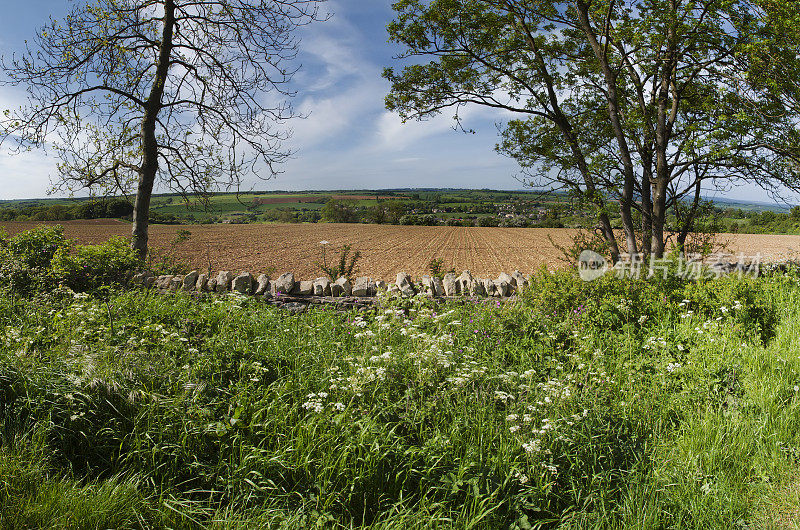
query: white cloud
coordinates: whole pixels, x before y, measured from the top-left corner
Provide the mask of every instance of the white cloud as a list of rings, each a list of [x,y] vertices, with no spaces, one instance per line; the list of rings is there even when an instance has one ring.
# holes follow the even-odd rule
[[[38,150],[26,152],[15,155],[8,154],[5,148],[0,157],[0,198],[7,199],[40,198],[46,195],[51,186],[50,177],[56,174],[56,160],[48,156],[42,151]]]

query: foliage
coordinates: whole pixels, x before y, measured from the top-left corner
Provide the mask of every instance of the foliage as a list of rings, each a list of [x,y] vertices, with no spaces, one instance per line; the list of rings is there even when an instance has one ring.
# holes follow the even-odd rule
[[[444,259],[442,258],[434,258],[429,262],[428,266],[428,270],[432,276],[437,278],[442,279],[446,273],[451,273],[455,274],[455,268],[451,267],[449,270],[445,270]]]
[[[397,18],[388,26],[390,41],[402,47],[403,70],[386,69],[384,75],[392,85],[385,104],[404,118],[424,120],[452,109],[458,121],[462,107],[479,105],[516,114],[503,129],[497,150],[515,159],[535,188],[569,190],[593,206],[592,216],[596,219],[614,262],[622,252],[663,255],[669,234],[668,212],[683,203],[694,212],[701,190],[745,180],[769,190],[798,187],[799,132],[794,117],[797,104],[797,32],[792,27],[791,9],[783,9],[774,2],[712,1],[642,2],[638,1],[544,2],[469,0],[400,0],[393,5]],[[618,244],[611,217],[619,210],[625,245]],[[758,71],[766,63],[781,74],[771,79]],[[758,4],[772,6],[766,17]]]
[[[61,284],[79,292],[98,289],[102,286],[123,286],[129,277],[141,266],[141,262],[125,239],[115,237],[99,245],[77,245],[63,236],[63,227],[57,225],[52,227],[40,227],[9,237],[0,234],[0,285],[15,293],[26,295],[53,291]]]
[[[57,225],[52,227],[40,227],[9,237],[4,234],[0,234],[0,286],[7,288],[16,293],[29,294],[35,291],[46,290],[50,288],[48,284],[51,262],[56,254],[69,245],[69,241],[64,236],[62,227]]]
[[[337,527],[416,528],[432,526],[507,528],[692,528],[771,527],[774,503],[795,486],[800,426],[800,359],[796,345],[800,332],[800,274],[794,269],[756,279],[733,277],[692,281],[672,274],[645,279],[607,277],[583,283],[569,271],[537,273],[519,302],[439,305],[421,296],[410,299],[384,298],[382,308],[365,313],[313,311],[293,316],[252,299],[233,296],[198,300],[182,293],[159,295],[139,291],[111,294],[115,331],[104,301],[64,289],[34,300],[0,296],[0,524],[10,527],[46,527],[58,524],[80,527]]]
[[[115,237],[103,243],[95,245],[80,245],[76,247],[64,246],[58,249],[50,264],[50,273],[54,279],[75,291],[82,292],[94,290],[106,285],[125,285],[135,270],[141,266],[141,261],[126,239]]]
[[[561,254],[560,258],[562,262],[569,267],[578,267],[578,263],[581,252],[585,250],[590,250],[595,252],[610,259],[608,241],[599,233],[596,231],[581,230],[570,237],[571,241],[569,245],[563,245],[559,244],[553,239],[551,235],[547,236],[552,246],[556,248]]]
[[[326,256],[326,252],[327,242],[322,245],[322,261],[315,264],[332,282],[342,277],[352,280],[357,270],[357,263],[361,256],[360,251],[356,251],[350,255],[351,245],[346,244],[341,247],[338,258],[336,260],[335,264],[328,264]]]
[[[59,203],[48,206],[25,206],[17,208],[0,208],[0,220],[4,221],[23,220],[46,221],[53,221],[79,219],[115,218],[129,217],[132,213],[133,208],[130,202],[121,198],[109,198],[111,199],[91,200],[68,206]]]
[[[329,222],[340,223],[352,223],[358,221],[353,202],[335,199],[330,199],[323,207],[321,211],[322,218]]]

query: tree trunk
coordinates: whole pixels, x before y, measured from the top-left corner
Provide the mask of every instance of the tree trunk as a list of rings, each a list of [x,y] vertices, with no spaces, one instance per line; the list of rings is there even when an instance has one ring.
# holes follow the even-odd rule
[[[139,170],[139,179],[134,207],[131,245],[142,261],[146,258],[148,251],[148,240],[149,212],[152,193],[156,175],[158,170],[158,144],[156,136],[156,126],[158,115],[163,106],[162,98],[170,64],[170,59],[173,47],[173,34],[175,23],[175,9],[174,0],[164,0],[164,23],[159,51],[159,57],[153,84],[145,106],[141,129],[142,153],[142,163]]]
[[[666,214],[666,196],[671,174],[668,155],[669,141],[677,111],[677,99],[670,100],[670,90],[677,65],[675,58],[677,34],[674,26],[675,22],[670,22],[666,37],[666,58],[661,69],[662,73],[657,96],[658,100],[656,124],[655,151],[655,181],[653,189],[652,222],[652,253],[655,258],[663,258],[665,249],[664,231]],[[670,0],[668,7],[671,14],[677,13],[677,5],[675,0]]]
[[[645,259],[650,259],[652,252],[652,208],[651,191],[652,181],[651,177],[652,173],[652,159],[648,159],[644,161],[644,169],[641,184],[641,205],[642,217],[641,221],[642,231],[642,249]]]
[[[143,260],[147,257],[148,249],[148,225],[150,205],[155,176],[155,170],[145,174],[144,165],[139,173],[139,178],[134,206],[132,229],[132,240],[131,245],[141,260]]]
[[[634,166],[625,132],[622,123],[617,85],[618,81],[617,75],[609,63],[607,53],[598,40],[591,23],[589,15],[589,4],[579,0],[575,4],[579,14],[580,25],[589,42],[600,65],[605,79],[607,91],[607,106],[609,116],[620,151],[620,157],[623,163],[623,174],[624,182],[620,202],[621,219],[626,241],[627,252],[632,255],[638,254],[638,246],[636,238],[636,232],[632,217],[633,196],[635,183]]]
[[[692,227],[697,213],[701,196],[701,180],[698,178],[695,190],[695,194],[690,211],[686,215],[677,238],[677,248],[678,252],[683,253],[685,252],[685,242]],[[679,205],[676,201],[676,213],[678,212]],[[677,218],[680,223],[680,218],[676,214],[676,218]]]
[[[656,258],[663,258],[665,249],[664,231],[666,212],[666,182],[659,179],[655,187],[653,199],[652,216],[652,226],[651,247],[652,255]]]

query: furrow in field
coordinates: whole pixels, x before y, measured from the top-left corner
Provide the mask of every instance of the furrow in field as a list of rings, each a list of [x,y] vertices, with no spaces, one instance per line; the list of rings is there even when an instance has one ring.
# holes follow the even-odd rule
[[[453,267],[458,272],[469,269],[475,277],[495,278],[500,272],[511,272],[516,269],[528,274],[545,265],[551,267],[564,266],[559,252],[548,239],[549,234],[560,245],[569,245],[574,229],[537,229],[434,227],[346,224],[299,224],[279,225],[256,224],[246,225],[152,225],[150,231],[151,245],[167,249],[180,229],[192,232],[189,240],[176,247],[176,254],[202,271],[211,266],[212,270],[249,271],[256,274],[272,268],[277,275],[290,270],[302,279],[311,279],[322,275],[315,263],[322,258],[320,241],[327,240],[328,260],[335,259],[341,246],[348,243],[363,254],[358,274],[391,281],[400,270],[418,277],[428,272],[428,265],[433,258],[442,258],[446,269]],[[0,222],[0,226],[11,235],[41,225],[62,224],[66,237],[75,238],[81,243],[100,243],[113,236],[130,237],[130,224],[125,221],[102,219],[58,222]],[[729,250],[749,255],[760,253],[763,260],[776,260],[800,257],[800,236],[735,234],[720,237],[730,241]]]

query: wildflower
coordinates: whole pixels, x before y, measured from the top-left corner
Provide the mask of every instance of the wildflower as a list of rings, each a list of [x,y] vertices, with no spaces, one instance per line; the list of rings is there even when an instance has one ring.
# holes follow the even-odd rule
[[[557,474],[558,468],[557,470],[557,466],[551,464],[541,463],[542,467],[552,474]]]
[[[541,440],[535,439],[522,444],[523,449],[528,453],[539,452],[541,450],[540,441]]]

